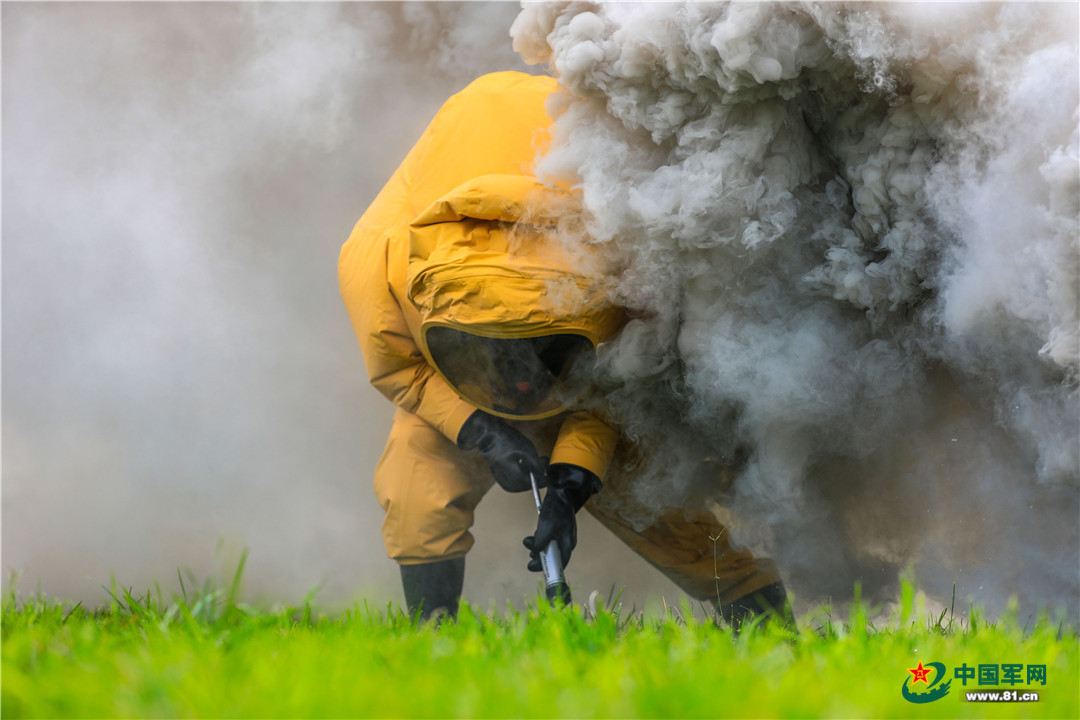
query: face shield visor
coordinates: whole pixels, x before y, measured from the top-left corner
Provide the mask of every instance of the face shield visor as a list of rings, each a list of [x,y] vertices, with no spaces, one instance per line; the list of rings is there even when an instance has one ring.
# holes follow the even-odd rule
[[[529,338],[490,338],[442,326],[427,328],[426,343],[432,361],[447,381],[469,402],[486,411],[513,418],[538,418],[554,415],[573,405],[588,387],[595,358],[592,342],[583,335],[555,334]]]

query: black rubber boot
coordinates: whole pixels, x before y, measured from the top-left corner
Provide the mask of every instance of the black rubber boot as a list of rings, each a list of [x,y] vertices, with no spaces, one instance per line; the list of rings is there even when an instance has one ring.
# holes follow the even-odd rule
[[[417,565],[401,565],[400,568],[406,604],[410,615],[425,621],[441,608],[452,617],[456,617],[464,580],[465,566],[464,558]]]
[[[755,616],[764,615],[764,622],[780,621],[785,626],[794,631],[796,626],[785,588],[782,582],[776,582],[747,595],[731,603],[719,606],[718,611],[726,623],[737,633],[741,630],[743,625],[753,620]]]

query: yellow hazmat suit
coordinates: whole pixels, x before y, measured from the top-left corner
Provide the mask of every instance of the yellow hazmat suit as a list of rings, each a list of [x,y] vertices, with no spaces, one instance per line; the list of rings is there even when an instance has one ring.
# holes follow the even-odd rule
[[[566,408],[574,396],[552,392],[524,401],[499,391],[479,352],[470,354],[463,337],[489,342],[555,337],[593,347],[614,335],[622,318],[619,310],[603,303],[575,260],[550,241],[551,229],[573,199],[541,187],[532,173],[534,159],[548,142],[545,100],[556,88],[555,79],[508,72],[483,76],[449,99],[354,228],[340,255],[340,286],[373,385],[398,406],[387,446],[375,470],[375,492],[386,514],[382,532],[388,555],[404,566],[463,557],[472,546],[473,511],[494,482],[485,466],[455,444],[462,426],[478,408],[514,422],[552,462],[579,466],[604,479],[618,439],[616,431],[591,413]],[[773,564],[730,549],[721,527],[709,512],[670,513],[647,528],[635,528],[604,502],[602,492],[585,506],[629,545],[695,597],[729,602],[779,580]]]

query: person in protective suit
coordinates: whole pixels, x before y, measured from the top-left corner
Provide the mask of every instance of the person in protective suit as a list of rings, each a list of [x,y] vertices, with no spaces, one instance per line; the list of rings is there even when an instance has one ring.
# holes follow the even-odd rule
[[[534,158],[548,141],[545,99],[557,88],[555,79],[505,71],[483,76],[449,99],[353,229],[340,254],[340,287],[373,385],[398,406],[386,448],[375,469],[374,489],[385,514],[382,534],[388,555],[399,564],[408,609],[426,616],[439,607],[456,614],[476,506],[495,482],[510,493],[529,490],[531,475],[547,488],[535,534],[525,539],[532,570],[540,570],[538,551],[554,539],[567,563],[576,544],[576,513],[583,507],[694,598],[715,601],[729,622],[766,609],[786,607],[786,595],[773,562],[730,548],[714,515],[704,509],[666,513],[644,528],[630,524],[601,493],[618,439],[618,432],[594,414],[574,407],[587,385],[595,347],[617,333],[623,314],[595,292],[595,282],[551,238],[568,197],[541,185],[532,173]]]

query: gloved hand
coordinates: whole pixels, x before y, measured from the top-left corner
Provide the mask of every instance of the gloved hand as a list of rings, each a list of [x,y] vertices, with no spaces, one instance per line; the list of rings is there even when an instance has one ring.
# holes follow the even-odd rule
[[[487,462],[493,477],[504,490],[514,493],[531,490],[530,473],[534,475],[539,487],[544,485],[544,468],[546,463],[538,455],[532,443],[520,432],[499,418],[478,410],[467,419],[459,432],[457,443],[462,450],[477,449]]]
[[[529,570],[536,572],[543,570],[539,555],[552,540],[557,541],[564,567],[568,564],[572,551],[576,546],[576,514],[592,495],[600,491],[602,484],[598,477],[590,471],[575,465],[559,463],[549,466],[547,474],[549,487],[541,505],[536,533],[523,539],[523,544],[530,552]]]

